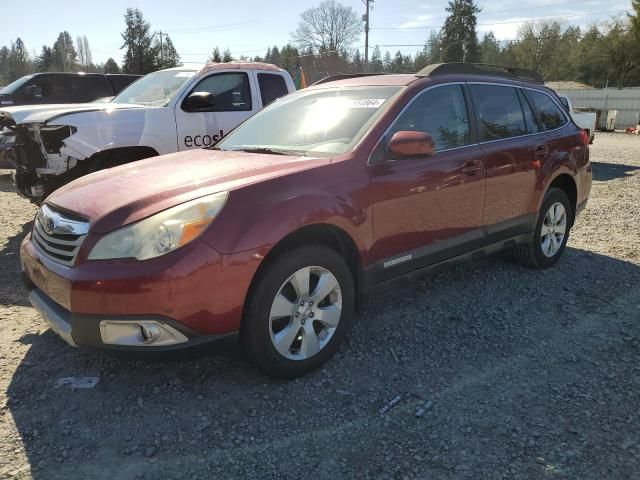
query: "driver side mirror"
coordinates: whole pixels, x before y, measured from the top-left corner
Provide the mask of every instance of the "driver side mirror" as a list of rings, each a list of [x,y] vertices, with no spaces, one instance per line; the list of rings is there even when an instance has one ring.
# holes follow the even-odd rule
[[[387,150],[396,158],[428,157],[434,154],[435,143],[432,137],[428,133],[416,131],[397,131],[392,137],[388,144]]]
[[[189,112],[209,112],[213,110],[215,103],[214,96],[209,92],[192,92],[184,101],[182,107],[184,111]]]

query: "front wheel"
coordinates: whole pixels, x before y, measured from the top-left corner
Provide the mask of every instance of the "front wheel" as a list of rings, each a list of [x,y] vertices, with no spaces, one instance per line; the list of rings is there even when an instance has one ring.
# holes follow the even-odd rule
[[[565,250],[572,224],[573,212],[570,202],[565,192],[559,189],[553,188],[547,192],[540,209],[536,226],[534,233],[530,241],[516,246],[515,253],[516,259],[521,263],[534,268],[549,268],[557,262]]]
[[[258,279],[249,299],[243,323],[242,337],[245,349],[257,366],[269,375],[282,378],[295,378],[321,366],[334,355],[351,326],[355,303],[355,290],[351,272],[343,258],[333,249],[323,246],[311,246],[296,249],[282,255],[269,265]]]

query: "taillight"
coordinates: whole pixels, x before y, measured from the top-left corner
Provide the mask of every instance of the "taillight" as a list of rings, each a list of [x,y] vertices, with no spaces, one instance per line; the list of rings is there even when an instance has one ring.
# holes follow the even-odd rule
[[[580,132],[580,138],[582,142],[585,146],[588,146],[590,142],[590,138],[589,134],[586,129],[581,129]]]

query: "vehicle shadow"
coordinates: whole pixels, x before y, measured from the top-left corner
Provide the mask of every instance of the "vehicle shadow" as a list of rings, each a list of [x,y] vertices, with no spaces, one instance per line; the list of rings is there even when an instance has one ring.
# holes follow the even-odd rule
[[[640,170],[640,167],[628,165],[597,162],[592,162],[593,170],[593,179],[597,181],[608,181],[629,176],[635,171]]]
[[[0,305],[5,305],[28,306],[29,304],[26,298],[24,289],[21,282],[21,269],[19,255],[20,246],[23,239],[31,230],[33,226],[33,220],[22,225],[21,230],[16,234],[9,238],[7,243],[0,249],[0,281],[4,287],[0,289]]]
[[[540,430],[558,428],[553,408],[560,400],[546,390],[561,371],[573,368],[563,360],[570,353],[561,345],[547,346],[565,334],[570,344],[589,349],[598,333],[607,334],[616,315],[620,315],[619,298],[640,286],[640,266],[598,254],[569,248],[561,262],[552,270],[536,271],[517,266],[504,256],[482,260],[377,293],[365,318],[360,318],[339,353],[325,367],[298,380],[286,382],[267,378],[243,359],[236,346],[230,343],[210,356],[178,362],[126,361],[73,349],[50,332],[25,335],[20,342],[30,345],[7,388],[8,410],[23,443],[33,479],[66,478],[231,478],[264,471],[263,479],[281,471],[283,478],[295,474],[295,463],[279,462],[277,452],[300,448],[306,461],[322,464],[333,455],[365,469],[368,455],[386,455],[387,450],[405,451],[414,442],[423,442],[425,451],[455,437],[461,450],[478,435],[486,437],[485,447],[510,452],[510,443],[494,424],[484,432],[457,434],[461,421],[470,422],[465,396],[485,408],[510,388],[511,379],[534,378],[549,397],[540,407]],[[434,398],[436,420],[416,425],[412,411],[394,421],[383,421],[378,408],[397,394],[409,395],[409,402]],[[66,385],[56,387],[57,380],[68,377],[100,377],[95,388],[73,389]],[[501,413],[525,430],[529,415],[515,404]],[[512,370],[537,350],[552,358],[549,364],[527,363],[515,375]],[[593,331],[580,334],[579,324],[584,312],[595,312]],[[587,399],[600,397],[598,381],[579,387]],[[598,403],[590,400],[592,416],[584,422],[595,422]],[[488,388],[464,386],[482,378]],[[595,380],[605,374],[590,366]],[[459,396],[447,397],[453,387],[460,389]],[[343,441],[333,446],[333,436],[339,434]],[[330,478],[311,471],[309,478]],[[436,441],[430,431],[442,427]],[[394,438],[385,444],[381,438],[390,433]],[[322,442],[323,447],[315,450],[308,445]],[[455,476],[437,475],[429,478],[461,478]],[[473,415],[479,423],[485,415]],[[264,463],[265,451],[271,463]]]

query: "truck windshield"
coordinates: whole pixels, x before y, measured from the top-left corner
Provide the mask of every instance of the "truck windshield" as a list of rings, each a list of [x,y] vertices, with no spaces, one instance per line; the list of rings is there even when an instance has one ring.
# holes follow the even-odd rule
[[[112,100],[112,103],[117,103],[138,104],[148,106],[156,106],[161,107],[166,106],[178,90],[191,78],[196,74],[196,70],[172,70],[170,71],[161,71],[149,74],[132,84],[126,88]]]
[[[0,94],[4,94],[8,95],[12,94],[28,81],[33,78],[33,75],[28,75],[22,77],[18,79],[6,86],[0,89]]]
[[[350,151],[364,135],[379,116],[390,99],[400,91],[401,87],[395,86],[370,87],[332,88],[317,90],[302,90],[278,100],[245,122],[214,147],[223,150],[237,151],[270,152],[282,154],[316,156],[332,156]]]

